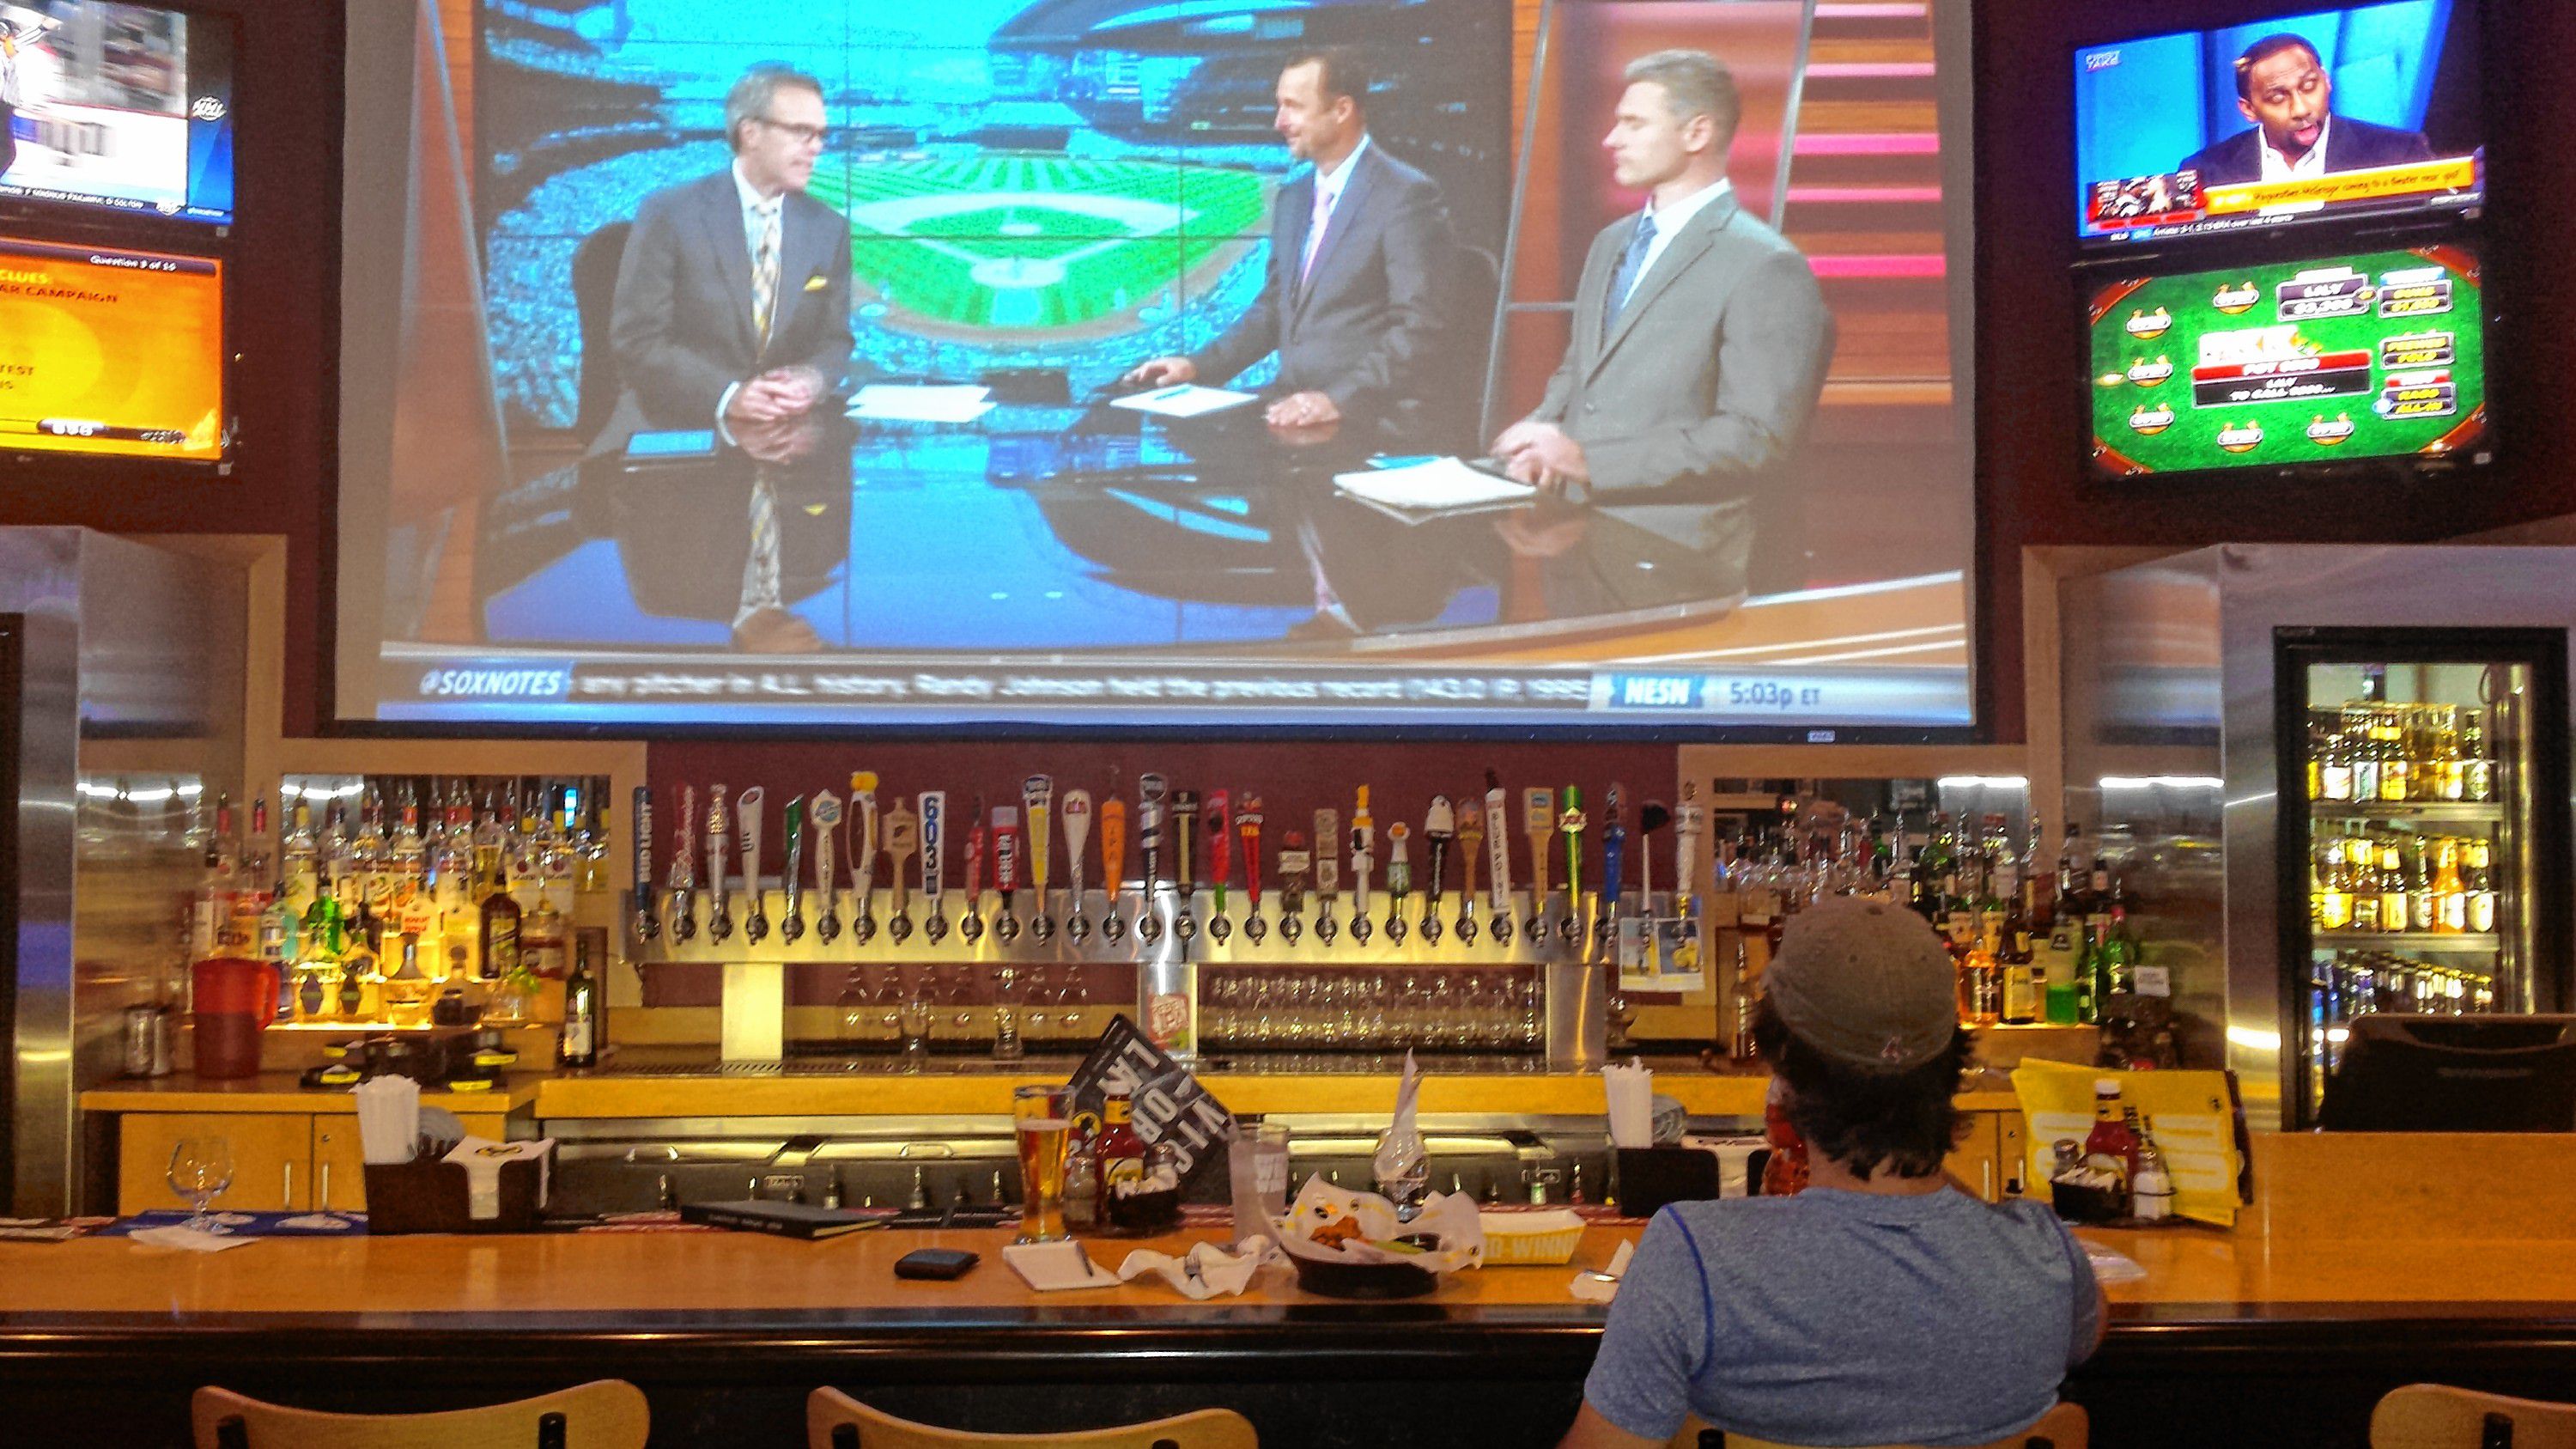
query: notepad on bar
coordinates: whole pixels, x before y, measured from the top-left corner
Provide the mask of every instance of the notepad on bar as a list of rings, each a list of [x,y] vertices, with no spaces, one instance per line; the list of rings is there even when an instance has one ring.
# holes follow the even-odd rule
[[[988,388],[976,385],[919,385],[873,384],[861,387],[846,411],[850,419],[868,421],[899,421],[960,424],[974,422],[993,409]]]
[[[1171,418],[1189,418],[1220,411],[1253,401],[1257,395],[1252,393],[1187,384],[1181,384],[1113,399],[1110,406]]]
[[[1336,475],[1335,488],[1349,497],[1410,523],[1471,513],[1519,507],[1534,500],[1536,488],[1480,469],[1456,457],[1442,457],[1419,463]]]

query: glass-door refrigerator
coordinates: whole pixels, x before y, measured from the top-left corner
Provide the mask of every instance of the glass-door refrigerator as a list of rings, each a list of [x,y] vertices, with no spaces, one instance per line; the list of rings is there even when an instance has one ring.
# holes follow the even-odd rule
[[[2275,703],[2281,810],[2278,848],[2285,1125],[2311,1126],[2354,1017],[2370,1012],[2461,1014],[2561,1010],[2569,948],[2569,901],[2541,883],[2568,879],[2568,646],[2565,630],[2528,628],[2287,628],[2275,631]]]

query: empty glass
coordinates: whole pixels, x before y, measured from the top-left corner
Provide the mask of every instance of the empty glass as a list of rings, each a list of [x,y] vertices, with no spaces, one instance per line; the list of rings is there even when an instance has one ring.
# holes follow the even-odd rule
[[[234,1174],[234,1162],[228,1141],[221,1137],[194,1137],[179,1140],[174,1147],[168,1171],[168,1181],[174,1192],[190,1200],[194,1211],[186,1226],[201,1232],[219,1234],[228,1231],[209,1215],[209,1202],[229,1188]]]
[[[1290,1171],[1290,1130],[1283,1124],[1237,1122],[1228,1137],[1230,1196],[1237,1243],[1252,1235],[1276,1236],[1273,1221],[1286,1212]]]

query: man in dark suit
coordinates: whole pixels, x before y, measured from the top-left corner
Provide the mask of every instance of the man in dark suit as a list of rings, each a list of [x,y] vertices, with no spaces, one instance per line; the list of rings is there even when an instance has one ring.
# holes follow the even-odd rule
[[[2280,32],[2255,40],[2233,65],[2239,110],[2254,127],[2218,142],[2182,161],[2176,169],[2198,171],[2203,186],[2285,180],[2434,159],[2423,134],[2370,123],[2332,112],[2332,81],[2312,43],[2295,33]]]
[[[1323,49],[1295,57],[1280,74],[1275,125],[1296,158],[1313,162],[1313,173],[1281,188],[1276,198],[1268,278],[1258,301],[1233,332],[1196,356],[1153,358],[1126,376],[1130,384],[1224,383],[1275,350],[1280,354],[1279,398],[1267,411],[1271,425],[1286,428],[1321,427],[1351,415],[1394,420],[1406,400],[1422,400],[1441,327],[1437,295],[1450,241],[1436,183],[1375,144],[1367,132],[1365,62],[1352,50]]]
[[[821,83],[788,67],[760,66],[747,73],[728,94],[724,117],[735,161],[725,171],[656,192],[642,202],[620,266],[611,314],[611,342],[624,390],[604,440],[642,429],[718,428],[730,439],[738,426],[775,424],[805,416],[842,389],[854,340],[850,323],[851,237],[844,218],[804,193],[828,130]]]
[[[1673,49],[1634,61],[1606,139],[1620,186],[1649,192],[1648,210],[1613,223],[1595,238],[1578,285],[1570,344],[1537,409],[1496,438],[1491,448],[1513,477],[1604,511],[1704,554],[1720,571],[1740,573],[1750,554],[1754,506],[1764,483],[1795,451],[1818,403],[1836,332],[1811,266],[1792,244],[1737,204],[1726,176],[1726,158],[1742,108],[1727,68],[1705,52]]]

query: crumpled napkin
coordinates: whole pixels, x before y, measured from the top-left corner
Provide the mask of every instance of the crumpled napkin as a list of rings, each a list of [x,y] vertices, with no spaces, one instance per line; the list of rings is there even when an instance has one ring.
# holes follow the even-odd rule
[[[1269,1239],[1257,1235],[1245,1240],[1240,1252],[1230,1251],[1211,1242],[1196,1243],[1183,1258],[1140,1248],[1130,1253],[1117,1269],[1117,1278],[1128,1283],[1150,1272],[1187,1297],[1198,1302],[1216,1296],[1234,1296],[1245,1291],[1258,1269],[1276,1251]]]
[[[1335,1187],[1318,1176],[1310,1176],[1281,1221],[1281,1247],[1292,1256],[1332,1262],[1373,1264],[1402,1262],[1436,1274],[1482,1264],[1484,1240],[1478,1204],[1468,1194],[1432,1194],[1412,1222],[1398,1223],[1393,1204],[1383,1196]],[[1441,1239],[1441,1249],[1427,1252],[1392,1244],[1397,1237],[1430,1233]]]
[[[1585,1270],[1575,1275],[1570,1286],[1571,1296],[1578,1300],[1607,1303],[1614,1300],[1624,1275],[1633,1259],[1635,1246],[1633,1242],[1622,1242],[1607,1267],[1601,1271]]]
[[[254,1240],[241,1234],[218,1234],[205,1232],[181,1224],[137,1229],[128,1235],[129,1241],[156,1248],[209,1253],[240,1247]]]

